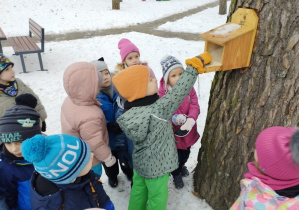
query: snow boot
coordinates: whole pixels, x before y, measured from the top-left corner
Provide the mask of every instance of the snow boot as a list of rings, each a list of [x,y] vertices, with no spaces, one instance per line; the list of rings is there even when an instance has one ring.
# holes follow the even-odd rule
[[[189,176],[189,172],[186,166],[183,166],[181,172],[182,177],[186,177]]]
[[[173,181],[176,189],[182,189],[184,187],[184,183],[182,179],[182,175],[180,174],[178,175],[173,177]]]
[[[108,182],[109,184],[112,188],[116,188],[118,185],[118,179],[116,178],[108,178]]]

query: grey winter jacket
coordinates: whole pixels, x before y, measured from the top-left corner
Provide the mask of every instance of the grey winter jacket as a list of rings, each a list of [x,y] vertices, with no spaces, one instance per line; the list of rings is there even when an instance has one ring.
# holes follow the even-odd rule
[[[188,66],[181,76],[172,90],[168,92],[165,96],[159,99],[154,103],[150,105],[132,108],[119,117],[117,121],[124,132],[134,143],[133,158],[133,162],[134,168],[137,174],[145,178],[155,178],[160,177],[178,168],[178,158],[172,126],[170,119],[173,114],[178,108],[190,91],[194,84],[198,75],[197,70],[190,66]]]
[[[29,93],[36,97],[37,101],[37,105],[35,108],[35,109],[40,115],[41,121],[45,121],[46,117],[47,119],[47,114],[44,107],[41,102],[38,96],[34,93],[32,89],[30,88],[19,79],[17,77],[16,81],[18,86],[18,92],[16,96],[14,97],[3,94],[5,93],[0,94],[0,117],[2,117],[5,111],[15,105],[15,97],[19,96],[20,95],[25,93]]]

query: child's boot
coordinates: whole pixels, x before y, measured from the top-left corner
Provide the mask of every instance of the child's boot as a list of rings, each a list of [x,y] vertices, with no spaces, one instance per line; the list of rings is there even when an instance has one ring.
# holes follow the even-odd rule
[[[118,179],[116,178],[108,178],[108,182],[111,187],[114,188],[118,186]]]
[[[180,174],[178,175],[173,177],[173,181],[176,189],[181,189],[185,186],[184,185],[182,178],[182,175]]]
[[[184,177],[185,177],[189,176],[189,172],[186,166],[183,166],[181,171],[181,175]]]
[[[118,161],[116,161],[115,164],[109,167],[106,166],[104,162],[103,165],[103,166],[105,170],[106,174],[108,178],[108,182],[110,186],[114,188],[117,187],[118,183],[117,176],[119,174],[119,170]]]

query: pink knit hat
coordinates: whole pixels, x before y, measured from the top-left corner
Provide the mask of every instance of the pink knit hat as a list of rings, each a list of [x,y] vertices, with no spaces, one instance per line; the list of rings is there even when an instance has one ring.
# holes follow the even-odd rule
[[[133,52],[137,52],[139,55],[140,57],[140,54],[139,49],[129,40],[124,38],[120,40],[118,44],[118,48],[119,48],[122,61],[123,62],[128,54],[129,54]]]
[[[256,142],[256,150],[259,167],[265,175],[277,180],[290,180],[299,179],[299,165],[295,163],[294,158],[296,159],[296,156],[298,156],[298,152],[296,152],[296,142],[295,135],[296,128],[292,127],[283,127],[278,126],[274,127],[271,127],[264,130],[258,135]],[[293,154],[291,153],[294,148]],[[298,138],[297,143],[298,145]]]

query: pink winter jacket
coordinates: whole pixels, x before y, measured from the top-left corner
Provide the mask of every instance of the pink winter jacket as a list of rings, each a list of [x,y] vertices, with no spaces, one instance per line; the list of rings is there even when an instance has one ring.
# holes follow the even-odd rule
[[[99,103],[96,99],[96,95],[98,94],[98,74],[95,66],[86,62],[79,62],[71,65],[65,70],[63,80],[64,89],[68,95],[64,101],[61,110],[61,121],[62,133],[80,137],[89,145],[91,150],[94,154],[93,165],[94,166],[106,159],[112,154],[109,145],[109,141],[105,117],[99,105]]]
[[[184,100],[180,106],[176,111],[174,114],[184,114],[192,118],[196,121],[200,112],[200,108],[198,102],[198,98],[196,94],[196,92],[194,88],[192,88],[189,94]],[[179,142],[176,145],[177,149],[180,149],[187,150],[187,148],[195,144],[198,139],[199,139],[199,135],[197,131],[197,125],[195,122],[195,124],[190,132],[187,136],[183,137],[179,137],[175,136],[175,140]],[[166,92],[165,89],[165,84],[163,76],[160,81],[159,94],[160,98],[164,96]],[[180,128],[180,126],[177,126],[172,123],[172,125],[174,129],[174,131]]]

